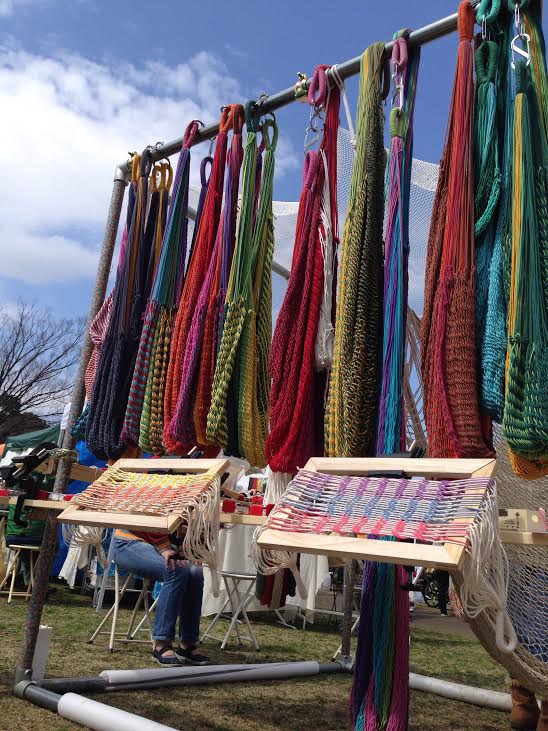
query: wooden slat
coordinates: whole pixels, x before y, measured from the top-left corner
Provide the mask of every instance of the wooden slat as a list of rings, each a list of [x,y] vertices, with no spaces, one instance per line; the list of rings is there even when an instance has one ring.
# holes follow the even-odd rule
[[[417,566],[422,566],[452,571],[458,570],[461,555],[448,551],[447,546],[414,544],[395,541],[383,541],[333,535],[311,535],[266,529],[258,539],[258,545],[262,548],[336,557],[344,560],[357,559]]]
[[[70,501],[38,500],[26,499],[24,505],[25,508],[31,508],[42,511],[55,511],[60,513],[66,511],[70,508],[76,509],[78,506],[71,506]],[[220,522],[228,524],[257,525],[263,524],[266,520],[266,516],[262,516],[234,513],[223,513],[220,507]],[[17,498],[10,499],[6,496],[0,496],[0,503],[5,505],[9,504],[16,505]],[[62,522],[71,522],[67,519],[73,512],[72,510],[65,515],[65,517]],[[112,513],[106,515],[115,515],[119,523],[121,513]],[[100,514],[93,511],[85,511],[94,515]],[[83,511],[78,508],[79,518]],[[110,523],[108,527],[113,527]]]
[[[229,460],[225,459],[158,459],[154,460],[146,459],[133,459],[123,458],[114,463],[113,467],[136,472],[147,472],[151,470],[157,471],[162,470],[170,470],[176,473],[189,474],[194,473],[198,474],[213,470],[217,475],[222,476],[229,464]]]
[[[260,515],[254,515],[234,513],[225,513],[221,512],[220,517],[220,522],[223,524],[231,524],[254,525],[263,525],[266,521],[266,516]]]
[[[401,470],[412,476],[420,476],[432,478],[441,477],[449,479],[464,479],[491,465],[491,471],[495,465],[495,460],[489,459],[440,459],[428,458],[420,459],[383,457],[379,458],[322,458],[314,457],[308,461],[305,469],[336,475],[363,475],[370,471],[385,471]]]
[[[62,511],[69,505],[69,501],[37,500],[39,499],[27,499],[24,503],[24,507],[27,508],[43,509],[48,510]],[[0,496],[0,504],[5,504],[16,505],[17,501],[16,497],[9,498],[6,496]]]
[[[507,530],[502,530],[500,533],[501,540],[503,544],[528,545],[546,547],[548,547],[548,533],[543,533],[523,532]]]
[[[83,465],[76,463],[71,463],[70,479],[91,483],[95,481],[104,471],[104,469],[96,467]],[[53,474],[55,471],[55,466],[54,461],[50,459],[37,467],[33,471],[43,474]]]
[[[124,528],[128,530],[146,531],[162,533],[172,533],[182,522],[180,516],[155,516],[117,512],[104,512],[84,510],[72,510],[68,508],[58,516],[58,521],[62,523],[84,525],[95,527],[114,528]]]

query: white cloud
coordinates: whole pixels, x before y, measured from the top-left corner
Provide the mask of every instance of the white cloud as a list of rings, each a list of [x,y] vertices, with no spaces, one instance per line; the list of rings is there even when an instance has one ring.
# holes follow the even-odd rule
[[[30,54],[16,47],[0,46],[0,95],[3,173],[0,177],[0,198],[2,205],[0,224],[0,275],[31,283],[72,281],[93,276],[110,194],[112,176],[116,163],[123,159],[128,150],[141,150],[147,144],[174,139],[182,135],[187,122],[196,117],[207,123],[218,118],[221,104],[243,98],[239,85],[216,55],[204,52],[177,66],[169,66],[159,61],[148,61],[142,66],[114,63],[107,65],[65,53],[54,56]],[[298,165],[296,155],[288,142],[281,137],[277,159],[277,176],[282,175]],[[208,149],[204,144],[194,152],[194,160],[198,161]],[[192,176],[195,183],[199,166],[194,164]]]
[[[43,4],[44,0],[0,0],[0,17],[5,17],[9,16],[13,14],[17,8],[24,6]]]

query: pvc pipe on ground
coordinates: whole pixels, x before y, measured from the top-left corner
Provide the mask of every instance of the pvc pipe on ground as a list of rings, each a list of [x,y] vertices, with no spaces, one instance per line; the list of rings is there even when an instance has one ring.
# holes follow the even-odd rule
[[[60,698],[57,711],[61,717],[96,731],[139,731],[174,731],[173,727],[169,727],[133,714],[84,697],[73,693],[67,693]]]
[[[236,683],[240,682],[278,680],[299,677],[314,676],[320,674],[320,664],[314,661],[279,663],[273,663],[254,666],[248,666],[244,669],[220,672],[216,671],[214,666],[210,666],[208,673],[206,668],[200,668],[201,672],[194,672],[169,676],[162,672],[152,678],[143,680],[134,679],[128,682],[117,682],[107,687],[107,691],[154,688],[158,687],[185,686],[226,683],[224,682]],[[147,670],[144,677],[149,678]]]
[[[409,684],[411,689],[427,692],[445,697],[446,698],[501,711],[510,712],[512,708],[511,695],[497,691],[487,689],[483,689],[413,673],[409,673]]]
[[[150,668],[126,670],[107,670],[100,673],[99,677],[107,682],[108,685],[124,684],[144,681],[146,682],[151,681],[193,676],[206,676],[219,675],[236,671],[254,669],[265,666],[262,664],[226,664],[224,665],[217,665],[186,667],[181,666],[168,668]]]

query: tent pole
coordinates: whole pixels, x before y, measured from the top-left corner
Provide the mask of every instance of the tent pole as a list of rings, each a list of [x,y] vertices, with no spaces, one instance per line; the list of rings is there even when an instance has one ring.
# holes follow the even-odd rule
[[[92,349],[92,344],[88,330],[89,325],[96,315],[104,301],[117,234],[127,179],[125,168],[121,166],[116,168],[110,204],[98,266],[94,290],[89,310],[88,321],[84,335],[78,370],[72,394],[70,412],[61,448],[68,450],[74,449],[75,441],[71,433],[74,422],[81,414],[85,397],[85,373]],[[19,667],[16,673],[16,683],[30,677],[35,647],[48,585],[49,576],[57,545],[57,522],[53,515],[54,511],[49,511],[36,569],[35,579],[29,605]],[[53,493],[64,493],[68,484],[71,463],[62,459],[58,462]]]

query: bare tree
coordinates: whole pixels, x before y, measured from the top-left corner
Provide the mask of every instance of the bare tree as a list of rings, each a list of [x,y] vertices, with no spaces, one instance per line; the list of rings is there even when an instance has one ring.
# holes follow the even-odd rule
[[[19,300],[15,309],[0,305],[0,425],[14,415],[36,412],[42,419],[60,414],[69,394],[73,382],[81,345],[84,323],[83,319],[56,318],[49,309],[43,309],[34,304],[29,304]]]

